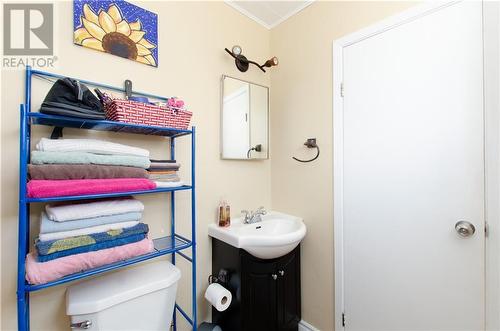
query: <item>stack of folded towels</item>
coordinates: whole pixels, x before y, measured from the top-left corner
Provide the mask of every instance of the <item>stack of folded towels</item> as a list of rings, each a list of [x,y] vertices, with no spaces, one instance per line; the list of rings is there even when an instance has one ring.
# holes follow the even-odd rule
[[[42,138],[31,155],[31,163],[28,167],[28,173],[30,180],[27,185],[27,197],[36,198],[63,196],[125,192],[130,191],[148,190],[156,188],[155,183],[148,179],[148,173],[146,169],[150,168],[149,151],[140,148],[93,139],[53,139]]]
[[[181,165],[174,160],[150,160],[151,165],[148,169],[148,176],[150,180],[154,181],[157,187],[161,188],[176,187],[184,185],[180,180],[178,173],[180,166]]]
[[[153,243],[147,236],[149,230],[147,225],[141,222],[144,206],[140,201],[128,197],[111,200],[102,200],[73,204],[47,205],[40,218],[40,233],[35,242],[36,253],[29,253],[26,260],[26,279],[32,284],[43,284],[71,274],[144,254],[153,251]]]

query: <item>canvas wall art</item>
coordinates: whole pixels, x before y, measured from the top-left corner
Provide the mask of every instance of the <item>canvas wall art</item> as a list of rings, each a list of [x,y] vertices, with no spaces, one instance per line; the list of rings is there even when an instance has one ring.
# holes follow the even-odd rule
[[[111,1],[107,0],[74,0],[74,43],[81,46],[108,53],[152,66],[158,67],[158,16],[154,13],[122,0]]]

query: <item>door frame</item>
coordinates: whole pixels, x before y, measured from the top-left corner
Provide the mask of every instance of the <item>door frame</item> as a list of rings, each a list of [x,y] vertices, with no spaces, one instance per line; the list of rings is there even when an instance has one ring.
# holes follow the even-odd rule
[[[500,326],[500,287],[500,178],[500,117],[499,113],[500,99],[498,92],[500,88],[499,78],[500,72],[498,61],[500,53],[499,49],[500,23],[500,4],[496,3],[483,2],[484,98],[484,113],[485,123],[484,127],[485,165],[485,219],[486,228],[485,253],[486,264],[485,278],[486,294],[485,303],[485,320],[486,330],[498,330]],[[334,233],[334,255],[335,323],[335,330],[343,330],[344,293],[343,210],[343,88],[343,48],[453,5],[459,1],[449,1],[445,2],[427,2],[411,8],[368,27],[347,35],[333,42],[333,175]],[[489,10],[490,15],[485,15],[485,9]]]

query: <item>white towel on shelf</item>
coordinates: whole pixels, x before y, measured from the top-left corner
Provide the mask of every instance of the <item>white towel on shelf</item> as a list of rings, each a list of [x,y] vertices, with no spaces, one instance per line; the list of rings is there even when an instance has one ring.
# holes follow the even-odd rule
[[[124,155],[149,157],[149,151],[141,148],[94,139],[54,139],[42,138],[36,146],[37,151],[58,152],[85,152],[97,154],[114,155]]]
[[[155,185],[156,183],[157,188],[168,188],[184,186],[185,185],[182,181],[172,182],[154,181]]]
[[[117,223],[107,224],[79,229],[67,231],[48,233],[40,233],[38,238],[42,241],[48,241],[62,239],[71,237],[80,236],[97,233],[104,232],[112,230],[117,230],[134,226],[140,223],[137,221],[131,221],[129,222],[121,222]]]
[[[141,212],[145,209],[143,203],[133,198],[121,198],[123,199],[106,200],[102,200],[84,203],[56,205],[46,205],[45,209],[49,219],[53,221],[60,222],[76,220],[111,215],[133,212]]]

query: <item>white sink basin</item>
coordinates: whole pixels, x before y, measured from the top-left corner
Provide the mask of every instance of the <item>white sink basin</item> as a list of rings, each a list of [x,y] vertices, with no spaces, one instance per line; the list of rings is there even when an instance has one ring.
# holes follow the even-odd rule
[[[232,219],[230,227],[220,227],[215,224],[210,224],[208,234],[212,237],[220,240],[232,246],[243,249],[255,257],[263,259],[271,259],[283,256],[290,252],[299,244],[306,234],[306,227],[301,218],[273,211],[268,213],[262,217],[262,221],[257,223],[247,224],[243,224],[243,217]]]

